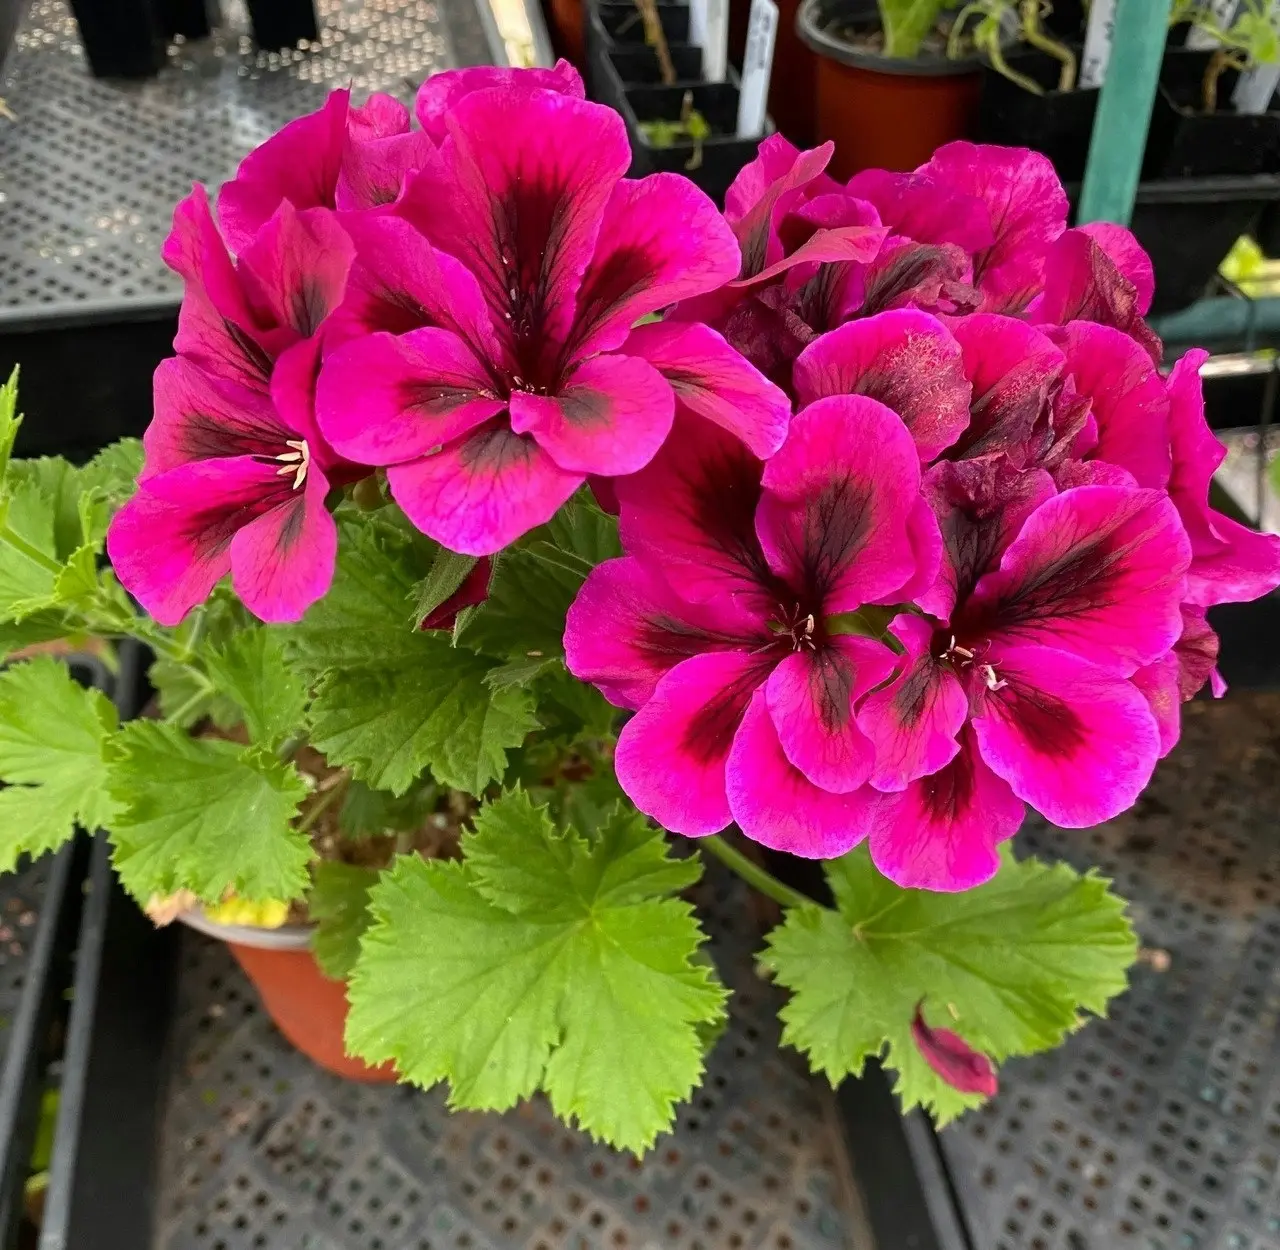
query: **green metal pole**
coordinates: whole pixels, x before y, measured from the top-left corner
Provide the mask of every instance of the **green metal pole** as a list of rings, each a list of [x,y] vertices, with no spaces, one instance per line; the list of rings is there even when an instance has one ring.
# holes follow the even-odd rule
[[[1127,226],[1132,213],[1166,37],[1172,0],[1117,0],[1111,53],[1098,104],[1078,212],[1078,222],[1109,221]]]

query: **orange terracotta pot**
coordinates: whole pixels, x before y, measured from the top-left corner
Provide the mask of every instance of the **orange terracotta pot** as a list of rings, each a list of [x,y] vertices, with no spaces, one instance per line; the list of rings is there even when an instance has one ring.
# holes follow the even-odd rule
[[[398,1079],[392,1063],[373,1067],[345,1052],[344,1031],[349,1007],[345,983],[325,977],[310,950],[310,929],[296,925],[272,930],[216,923],[195,910],[178,917],[188,926],[224,942],[257,990],[266,1012],[288,1041],[317,1065],[343,1078],[372,1083],[392,1083]]]
[[[372,1083],[392,1083],[397,1079],[393,1064],[385,1064],[375,1068],[345,1053],[344,1034],[348,1005],[345,983],[329,979],[322,974],[310,950],[274,950],[228,942],[229,949],[255,986],[270,1017],[287,1039],[300,1051],[322,1068],[345,1078]]]
[[[585,21],[583,0],[547,0],[549,6],[550,26],[553,45],[558,54],[567,58],[580,70],[585,70]]]
[[[827,33],[822,0],[804,0],[796,22],[800,37],[816,54],[816,140],[834,140],[836,150],[827,172],[843,180],[864,169],[910,170],[927,161],[938,146],[968,136],[976,115],[982,82],[980,65],[972,60],[951,61],[941,58],[897,60],[850,47]]]

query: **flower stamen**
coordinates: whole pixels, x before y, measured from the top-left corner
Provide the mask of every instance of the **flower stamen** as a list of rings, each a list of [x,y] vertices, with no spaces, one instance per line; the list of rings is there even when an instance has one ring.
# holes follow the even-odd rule
[[[294,479],[290,489],[297,490],[304,484],[309,469],[310,459],[309,447],[305,440],[298,440],[286,440],[285,445],[293,450],[272,457],[282,465],[277,471],[277,476],[286,476],[293,475]]]
[[[1008,685],[1008,681],[998,678],[994,666],[990,664],[983,664],[981,669],[985,683],[988,689],[993,692],[998,691],[1004,688]]]

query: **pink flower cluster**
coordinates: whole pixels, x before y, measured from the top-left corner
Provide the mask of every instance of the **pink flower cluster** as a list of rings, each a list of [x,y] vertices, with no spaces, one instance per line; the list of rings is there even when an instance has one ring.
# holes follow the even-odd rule
[[[1150,263],[1127,231],[1109,225],[1067,229],[1067,199],[1046,160],[1028,151],[950,144],[914,174],[863,173],[844,186],[824,174],[830,148],[801,152],[774,136],[731,187],[723,216],[689,180],[666,174],[630,181],[626,131],[615,112],[584,100],[578,75],[563,63],[552,70],[462,70],[428,80],[410,110],[382,95],[357,108],[343,91],[254,151],[218,196],[219,231],[202,187],[179,205],[164,257],[186,282],[175,356],[160,367],[139,492],[114,520],[107,545],[121,580],[162,624],[175,624],[226,575],[248,608],[265,620],[295,620],[329,588],[337,546],[331,492],[379,468],[407,518],[450,550],[488,558],[549,518],[585,481],[618,507],[624,556],[593,571],[570,612],[565,639],[569,669],[633,712],[617,743],[617,776],[636,805],[673,831],[701,836],[735,823],[758,843],[812,857],[837,856],[865,839],[880,870],[903,885],[959,890],[987,879],[1029,804],[1062,826],[1092,825],[1131,804],[1177,737],[1180,703],[1217,677],[1209,605],[1259,596],[1280,584],[1280,540],[1251,532],[1208,508],[1209,478],[1224,453],[1205,426],[1195,352],[1161,375],[1161,346],[1143,320],[1154,288]],[[483,597],[489,564],[483,558],[459,602]]]
[[[866,839],[878,869],[903,886],[963,890],[995,874],[998,844],[1018,830],[1028,804],[1065,827],[1092,826],[1132,804],[1178,736],[1180,703],[1216,677],[1217,640],[1204,616],[1211,604],[1260,596],[1280,584],[1280,540],[1249,531],[1208,508],[1209,478],[1224,453],[1205,425],[1198,373],[1203,354],[1188,353],[1165,380],[1155,365],[1162,349],[1142,319],[1153,290],[1149,263],[1129,234],[1117,227],[1066,229],[1067,201],[1046,160],[1031,152],[950,144],[915,174],[864,173],[842,188],[823,175],[828,150],[800,153],[775,136],[729,191],[727,215],[743,251],[739,278],[676,311],[705,319],[795,400],[784,445],[763,459],[727,432],[678,418],[675,434],[645,469],[615,482],[625,556],[593,571],[570,613],[565,643],[570,669],[634,712],[617,743],[617,777],[637,805],[667,827],[695,837],[735,824],[762,845],[810,857],[835,857]]]
[[[553,70],[468,69],[433,77],[418,91],[415,128],[405,105],[385,95],[354,108],[346,91],[334,92],[322,109],[289,125],[249,156],[218,197],[219,233],[202,187],[179,205],[164,257],[186,282],[175,358],[160,367],[139,492],[115,519],[108,549],[122,581],[160,622],[174,625],[226,575],[248,608],[266,621],[295,620],[329,588],[337,534],[325,495],[382,465],[395,501],[421,530],[456,551],[487,557],[549,518],[587,478],[633,473],[649,462],[671,431],[678,399],[767,456],[785,437],[790,402],[707,326],[632,333],[633,324],[665,307],[715,290],[739,272],[739,244],[712,202],[688,180],[671,175],[625,180],[630,154],[623,122],[611,109],[585,101],[577,73],[563,62]]]

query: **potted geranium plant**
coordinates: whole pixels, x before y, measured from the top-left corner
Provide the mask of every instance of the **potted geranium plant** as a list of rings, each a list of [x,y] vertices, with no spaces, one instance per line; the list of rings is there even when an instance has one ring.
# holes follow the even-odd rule
[[[949,0],[802,0],[797,17],[798,34],[816,56],[816,137],[837,143],[832,172],[844,177],[866,168],[910,169],[927,158],[941,143],[968,136],[979,98],[981,61],[971,38],[962,30],[952,39],[956,18]]]
[[[686,891],[713,856],[783,906],[761,961],[789,992],[785,1036],[834,1082],[882,1055],[903,1103],[948,1120],[995,1090],[997,1062],[1054,1045],[1123,988],[1136,945],[1121,901],[1098,876],[1016,857],[1008,846],[1030,805],[1065,827],[1087,826],[1130,806],[1177,735],[1180,702],[1216,678],[1206,606],[1280,584],[1280,544],[1210,511],[1207,482],[1221,450],[1204,425],[1194,353],[1163,380],[1143,317],[1151,275],[1124,230],[1067,231],[1065,197],[1041,157],[953,144],[920,170],[841,187],[824,174],[831,147],[801,153],[774,136],[730,189],[725,215],[679,175],[629,181],[625,129],[564,64],[551,71],[459,70],[423,85],[416,128],[385,98],[354,109],[344,91],[254,152],[219,197],[220,234],[200,188],[179,206],[166,255],[187,281],[175,359],[162,364],[136,492],[137,448],[115,448],[81,470],[53,461],[4,465],[0,605],[12,643],[56,636],[133,636],[156,648],[160,714],[125,724],[48,659],[17,661],[0,677],[0,769],[7,857],[58,845],[78,823],[107,829],[122,882],[144,905],[251,922],[309,905],[315,958],[348,983],[330,996],[352,1056],[421,1086],[447,1080],[454,1106],[500,1109],[543,1089],[560,1115],[621,1148],[646,1149],[696,1085],[727,999]],[[756,851],[823,861],[833,905],[797,892]],[[288,1015],[247,959],[283,1027]]]

